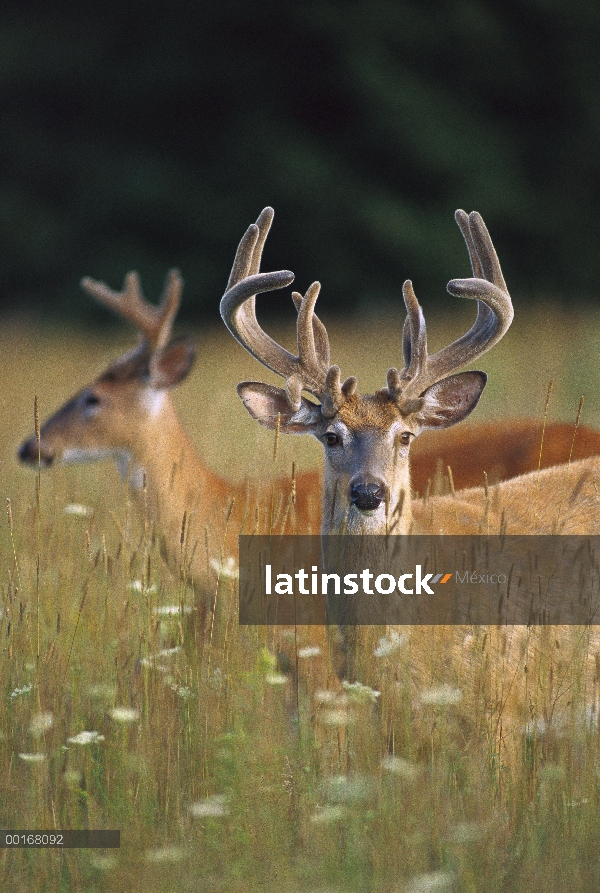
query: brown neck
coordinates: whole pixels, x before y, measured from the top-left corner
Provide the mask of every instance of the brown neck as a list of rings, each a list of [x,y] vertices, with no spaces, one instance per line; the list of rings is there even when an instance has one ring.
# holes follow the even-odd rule
[[[207,530],[212,546],[217,546],[218,532],[223,532],[231,494],[221,478],[204,463],[182,425],[169,395],[166,391],[161,397],[160,404],[148,413],[145,429],[136,440],[136,446],[128,455],[127,477],[138,501],[150,521],[155,522],[161,533],[170,565],[176,563],[184,550],[191,556],[193,550],[204,556],[204,561],[194,560],[192,572],[195,576],[207,574],[205,539]],[[185,516],[186,528],[183,547],[180,539]],[[211,548],[211,554],[218,554],[218,549]]]

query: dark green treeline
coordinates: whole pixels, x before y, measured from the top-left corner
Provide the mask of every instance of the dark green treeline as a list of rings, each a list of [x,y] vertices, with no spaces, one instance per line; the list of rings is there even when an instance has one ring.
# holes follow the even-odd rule
[[[501,250],[506,274],[514,292],[595,301],[600,279],[600,5],[586,0],[438,0],[319,0],[315,2],[220,2],[36,3],[5,3],[0,26],[0,306],[50,308],[75,316],[96,313],[78,290],[78,280],[87,274],[119,285],[126,270],[137,267],[149,294],[156,296],[167,268],[178,265],[187,282],[185,313],[200,319],[214,316],[239,237],[265,204],[272,203],[278,213],[265,260],[268,266],[295,270],[301,291],[316,277],[323,282],[322,309],[342,309],[366,301],[397,300],[403,278],[411,277],[423,304],[443,300],[446,279],[467,274],[466,256],[451,215],[457,206],[480,210]]]

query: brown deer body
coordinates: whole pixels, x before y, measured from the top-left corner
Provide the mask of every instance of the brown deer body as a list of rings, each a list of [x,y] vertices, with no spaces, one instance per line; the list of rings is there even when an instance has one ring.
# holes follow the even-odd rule
[[[457,491],[483,485],[485,473],[489,482],[495,483],[542,469],[600,455],[600,431],[590,427],[561,422],[548,422],[544,426],[542,421],[528,418],[505,418],[486,422],[463,424],[441,432],[426,432],[414,442],[411,448],[411,483],[413,491],[422,496],[426,491],[435,492],[434,479],[443,477],[451,467],[454,486]],[[451,488],[446,481],[446,493]]]

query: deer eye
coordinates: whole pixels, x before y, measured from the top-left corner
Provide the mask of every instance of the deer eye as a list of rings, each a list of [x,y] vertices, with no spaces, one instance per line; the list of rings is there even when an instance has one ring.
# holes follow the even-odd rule
[[[325,435],[325,440],[328,446],[334,446],[339,444],[340,440],[339,436],[333,432],[327,432]]]
[[[402,444],[409,444],[412,436],[414,436],[409,432],[403,432],[400,436],[400,440]]]
[[[91,418],[95,417],[101,403],[101,398],[92,392],[84,395],[82,401],[83,414],[87,418]]]

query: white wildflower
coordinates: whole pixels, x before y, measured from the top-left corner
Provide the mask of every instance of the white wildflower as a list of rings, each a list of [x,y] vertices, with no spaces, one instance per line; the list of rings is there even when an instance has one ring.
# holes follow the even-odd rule
[[[189,807],[189,812],[195,818],[204,818],[209,817],[214,818],[227,816],[230,812],[226,795],[214,795],[203,800],[192,803]]]
[[[26,762],[33,763],[41,763],[47,759],[47,754],[38,752],[36,753],[19,753],[18,756],[21,759]]]
[[[99,743],[105,740],[105,737],[96,731],[81,731],[80,733],[67,739],[67,743],[71,744],[86,745]]]
[[[184,614],[192,614],[192,607],[187,605],[178,605],[166,605],[158,606],[153,608],[153,613],[157,616],[165,618],[172,617],[178,617]]]
[[[325,725],[336,727],[344,727],[355,722],[355,717],[353,713],[349,712],[346,707],[340,707],[336,709],[328,709],[323,711],[318,714],[317,719]]]
[[[585,709],[583,724],[587,731],[594,733],[598,733],[598,714],[597,705],[593,704],[594,705],[587,705]]]
[[[163,649],[157,653],[154,657],[162,659],[170,657],[181,652],[182,648],[181,646],[176,646],[167,649]]]
[[[211,688],[215,691],[218,691],[226,684],[228,676],[220,667],[216,667],[212,672],[209,680]]]
[[[29,730],[32,735],[37,738],[42,737],[43,733],[53,727],[54,721],[54,717],[52,713],[48,711],[37,714],[33,717],[30,723]]]
[[[282,674],[272,673],[268,673],[264,676],[266,684],[273,686],[280,686],[285,684],[289,681],[288,677]]]
[[[320,809],[310,817],[310,821],[314,824],[327,824],[342,820],[347,814],[347,810],[342,806],[327,806]]]
[[[354,775],[338,775],[329,779],[325,786],[326,791],[329,799],[336,803],[357,801],[366,799],[372,796],[374,792],[374,781],[366,776]]]
[[[89,697],[94,699],[110,701],[116,696],[116,690],[113,686],[106,684],[97,684],[89,687],[88,692]]]
[[[404,886],[404,893],[443,893],[451,888],[454,881],[454,877],[453,873],[443,870],[415,876]]]
[[[392,755],[388,755],[382,759],[381,765],[383,769],[391,774],[399,776],[408,781],[411,781],[417,778],[421,771],[420,767],[403,758]]]
[[[210,567],[214,570],[218,577],[232,579],[239,579],[239,568],[236,559],[232,556],[228,556],[223,562],[213,559],[210,562]]]
[[[91,867],[101,870],[109,870],[116,867],[118,865],[118,861],[117,857],[111,854],[99,854],[91,856],[90,860]]]
[[[182,685],[175,683],[170,683],[169,687],[183,700],[190,700],[195,698],[196,696],[195,692],[188,686]]]
[[[80,504],[67,504],[63,510],[65,514],[70,515],[84,517],[92,516],[94,511],[92,507]]]
[[[143,666],[153,666],[156,660],[168,658],[173,656],[181,651],[181,646],[177,646],[167,649],[163,649],[157,653],[141,659],[139,663]],[[156,668],[162,671],[166,671],[166,667],[157,666]]]
[[[340,701],[343,701],[342,707],[348,703],[348,699],[346,696],[342,695],[335,691],[331,690],[317,690],[314,696],[315,700],[318,704],[327,705],[340,704]]]
[[[447,684],[442,684],[422,691],[419,697],[421,704],[429,706],[445,706],[459,703],[462,699],[463,695],[462,691]]]
[[[537,719],[528,721],[524,727],[524,732],[527,737],[543,737],[546,733],[548,729],[548,726],[544,718],[538,717]]]
[[[129,583],[127,587],[130,590],[136,592],[153,593],[157,591],[156,583],[150,586],[144,585],[141,580],[134,580]]]
[[[84,779],[83,773],[74,769],[67,769],[63,774],[63,780],[66,786],[71,789],[80,789]]]
[[[33,684],[27,684],[20,687],[15,688],[11,693],[10,698],[14,699],[30,692],[33,690]]]
[[[380,638],[378,644],[373,651],[373,655],[379,658],[388,656],[404,646],[407,641],[407,636],[392,630],[385,636]]]
[[[297,656],[301,659],[305,659],[319,656],[321,653],[321,647],[314,645],[312,646],[305,646],[297,650]]]
[[[110,717],[116,722],[127,723],[135,722],[140,718],[140,714],[138,710],[134,708],[124,707],[114,707],[109,713]]]
[[[354,703],[372,703],[377,701],[382,693],[359,682],[350,683],[343,681],[342,686],[350,701]]]

